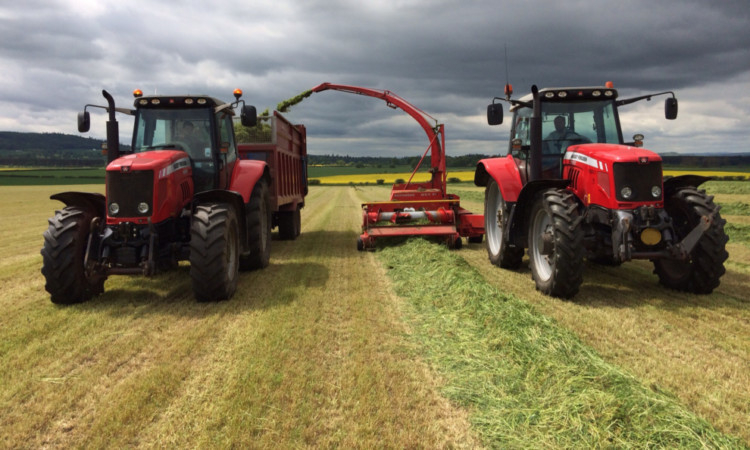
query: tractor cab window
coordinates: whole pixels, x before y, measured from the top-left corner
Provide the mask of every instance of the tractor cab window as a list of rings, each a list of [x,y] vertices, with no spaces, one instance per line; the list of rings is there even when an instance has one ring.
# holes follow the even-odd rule
[[[532,108],[519,108],[514,115],[513,127],[511,131],[511,146],[509,151],[514,157],[518,158],[525,159],[527,153],[530,146],[530,120],[532,113]],[[512,142],[517,139],[520,139],[522,145],[514,147]]]
[[[572,102],[568,103],[556,102],[550,102],[542,103],[542,134],[543,142],[542,153],[549,155],[562,155],[570,145],[590,143],[620,143],[618,122],[614,113],[614,105],[612,101],[594,101],[592,102]]]
[[[234,139],[232,115],[222,112],[217,115],[217,122],[219,125],[219,138],[220,152],[226,155],[227,163],[231,163],[237,159],[237,151]]]
[[[210,134],[210,121],[209,110],[195,109],[191,110],[147,109],[138,110],[134,130],[133,147],[135,152],[141,152],[154,150],[173,149],[185,151],[194,160],[212,161],[212,148]]]

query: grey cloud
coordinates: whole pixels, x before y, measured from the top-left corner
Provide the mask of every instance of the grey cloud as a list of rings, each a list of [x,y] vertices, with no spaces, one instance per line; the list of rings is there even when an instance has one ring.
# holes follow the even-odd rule
[[[0,88],[0,116],[19,117],[19,111],[42,110],[59,117],[60,132],[74,132],[66,117],[86,103],[99,103],[101,88],[109,89],[120,102],[131,103],[130,91],[137,87],[147,91],[204,93],[228,100],[232,88],[243,87],[246,101],[264,109],[325,81],[392,90],[447,124],[447,137],[461,143],[456,150],[468,152],[473,144],[485,148],[498,145],[508,131],[467,120],[481,115],[492,97],[501,95],[507,72],[518,95],[523,95],[533,83],[542,86],[595,85],[611,79],[624,96],[671,89],[692,102],[713,100],[712,93],[702,87],[729,84],[722,97],[730,103],[739,91],[747,92],[750,55],[749,9],[745,1],[722,2],[669,0],[661,2],[574,1],[563,3],[536,1],[405,1],[394,3],[320,0],[307,2],[281,1],[271,2],[226,2],[206,8],[205,2],[109,2],[89,14],[78,14],[64,2],[28,2],[0,9],[0,65],[17,68],[20,73],[0,75],[8,83]],[[328,92],[314,95],[292,109],[288,116],[307,125],[311,151],[330,153],[331,147],[373,151],[382,143],[384,153],[396,151],[398,137],[418,149],[421,145],[418,125],[392,121],[402,112],[388,109],[382,101]],[[735,148],[749,137],[746,125],[718,132],[722,145]],[[330,144],[333,140],[361,138],[356,146]],[[680,120],[690,121],[696,112],[682,109]],[[388,124],[393,128],[379,131],[372,124]],[[738,107],[744,124],[750,113]],[[691,151],[690,140],[682,140],[683,149]],[[317,147],[316,139],[326,140],[326,148]]]

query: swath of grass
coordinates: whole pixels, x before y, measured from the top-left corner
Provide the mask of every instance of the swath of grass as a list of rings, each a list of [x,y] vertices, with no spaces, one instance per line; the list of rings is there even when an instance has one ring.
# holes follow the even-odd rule
[[[387,248],[378,253],[395,285],[397,294],[407,299],[410,307],[405,312],[415,331],[413,336],[424,348],[425,357],[446,380],[444,395],[471,410],[470,420],[488,446],[529,448],[552,447],[741,447],[742,443],[724,435],[686,409],[668,393],[649,390],[628,374],[606,362],[571,333],[514,296],[503,294],[484,280],[480,274],[457,255],[440,246],[415,238],[403,246]]]

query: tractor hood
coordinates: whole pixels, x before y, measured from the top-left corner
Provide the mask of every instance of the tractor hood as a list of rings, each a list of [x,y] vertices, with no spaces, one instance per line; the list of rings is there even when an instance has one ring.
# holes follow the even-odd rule
[[[644,164],[662,161],[661,157],[654,152],[643,148],[624,145],[594,143],[596,144],[582,144],[569,146],[566,151],[564,158],[565,162],[575,165],[584,164],[606,171],[611,167],[613,163],[625,162]]]
[[[158,174],[158,178],[163,178],[173,172],[182,168],[190,168],[190,160],[186,153],[182,151],[172,150],[155,150],[144,152],[131,154],[117,158],[107,166],[107,171],[127,172],[148,170]]]

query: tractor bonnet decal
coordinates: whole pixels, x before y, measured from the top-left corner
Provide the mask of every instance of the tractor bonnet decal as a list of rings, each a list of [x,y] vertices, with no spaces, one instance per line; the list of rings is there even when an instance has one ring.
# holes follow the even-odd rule
[[[565,161],[578,162],[585,164],[603,171],[608,171],[607,165],[595,159],[580,153],[569,151],[565,153],[564,158]]]
[[[190,166],[190,159],[186,157],[178,160],[168,166],[164,168],[159,171],[159,179],[164,178],[177,171],[182,168]]]

